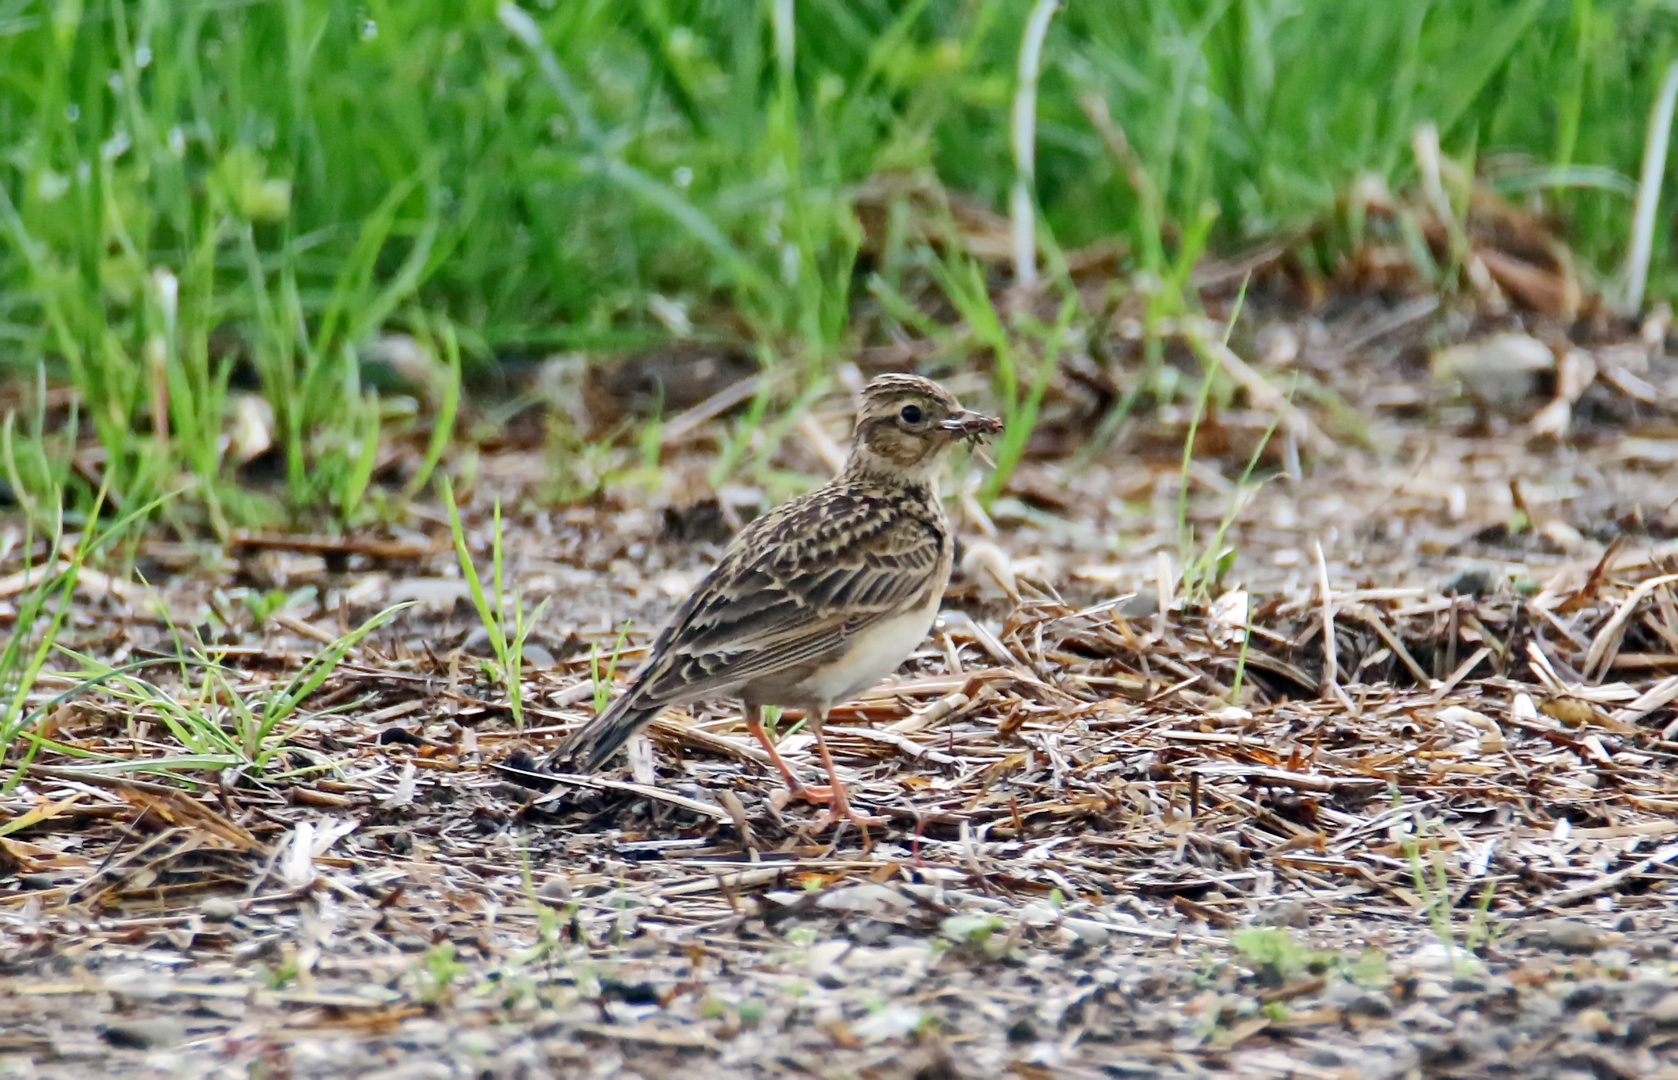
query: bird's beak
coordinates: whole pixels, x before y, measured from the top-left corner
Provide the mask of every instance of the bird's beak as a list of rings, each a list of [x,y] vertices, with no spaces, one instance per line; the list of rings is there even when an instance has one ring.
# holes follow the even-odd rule
[[[1002,422],[995,418],[967,410],[958,410],[939,425],[940,429],[957,437],[975,440],[1000,432],[1003,428]]]

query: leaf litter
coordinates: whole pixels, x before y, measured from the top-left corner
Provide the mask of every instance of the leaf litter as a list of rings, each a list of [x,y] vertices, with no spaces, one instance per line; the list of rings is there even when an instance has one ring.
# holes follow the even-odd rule
[[[1678,1075],[1678,596],[1670,419],[1678,372],[1663,355],[1664,328],[1587,331],[1563,348],[1549,329],[1587,301],[1493,255],[1493,282],[1560,305],[1467,319],[1437,301],[1364,299],[1327,322],[1274,310],[1262,318],[1242,387],[1283,355],[1330,388],[1266,445],[1275,411],[1229,403],[1196,423],[1192,460],[1175,461],[1191,419],[1161,407],[1124,433],[1131,453],[1071,466],[1057,449],[1086,438],[1105,391],[1071,358],[1055,373],[1028,456],[988,512],[957,482],[964,556],[938,628],[897,679],[832,714],[828,732],[858,801],[889,824],[815,835],[807,806],[778,806],[776,777],[723,703],[670,711],[605,775],[536,780],[520,767],[594,712],[603,670],[625,679],[657,622],[701,575],[750,492],[681,501],[718,414],[675,422],[665,489],[507,515],[508,569],[526,604],[558,599],[525,644],[524,730],[515,727],[438,511],[375,537],[243,535],[224,557],[154,539],[139,547],[147,586],[84,573],[66,640],[96,670],[177,654],[182,627],[203,663],[152,667],[92,685],[68,662],[36,685],[37,738],[0,803],[0,1063],[25,1075],[431,1076],[1292,1077]],[[396,603],[415,605],[359,640],[281,724],[241,744],[239,702],[272,702],[322,650]],[[486,551],[486,494],[524,495],[543,466],[512,446],[485,458],[468,526]],[[843,435],[843,403],[806,416],[789,466],[819,473]],[[785,753],[807,760],[811,741],[791,712],[777,721]],[[1280,474],[1260,487],[1230,477],[1258,453]],[[1114,311],[1112,348],[1125,351],[1127,314]],[[3,602],[32,587],[19,562]]]

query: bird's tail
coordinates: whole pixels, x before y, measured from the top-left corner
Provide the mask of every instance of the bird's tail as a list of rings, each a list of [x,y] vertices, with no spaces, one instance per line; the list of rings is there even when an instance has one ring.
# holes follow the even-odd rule
[[[557,771],[569,766],[587,772],[595,771],[664,708],[664,703],[648,704],[632,690],[620,697],[607,709],[572,733],[543,761],[547,769]]]

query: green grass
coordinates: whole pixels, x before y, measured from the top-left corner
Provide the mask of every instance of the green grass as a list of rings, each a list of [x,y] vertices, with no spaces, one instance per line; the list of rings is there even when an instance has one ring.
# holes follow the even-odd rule
[[[40,749],[47,748],[87,761],[81,768],[94,772],[142,772],[166,775],[233,768],[245,770],[265,780],[278,780],[337,767],[326,759],[281,773],[271,767],[303,724],[325,712],[348,711],[361,701],[312,714],[302,704],[323,685],[364,636],[387,624],[410,605],[404,604],[382,610],[308,658],[290,678],[258,690],[237,685],[238,672],[223,666],[215,652],[177,634],[177,656],[150,658],[115,666],[75,650],[49,636],[42,638],[53,652],[77,666],[57,672],[75,681],[75,685],[0,730],[0,755],[17,741],[28,745],[9,783],[15,782]],[[33,725],[66,700],[96,690],[157,723],[181,751],[153,757],[97,752],[36,735]],[[143,677],[145,668],[175,667],[179,677],[176,689]],[[29,683],[19,680],[19,690],[27,691]]]
[[[239,673],[222,665],[214,654],[194,643],[176,642],[181,651],[175,656],[150,658],[114,666],[55,641],[57,620],[39,640],[35,666],[19,672],[14,665],[0,664],[0,682],[7,694],[5,723],[0,724],[0,758],[16,746],[23,747],[0,789],[8,789],[19,781],[40,750],[49,749],[84,762],[69,768],[94,774],[143,773],[184,778],[210,770],[241,769],[264,781],[280,781],[337,767],[333,761],[300,751],[312,763],[280,772],[271,768],[281,752],[295,748],[290,740],[303,724],[325,712],[353,709],[359,701],[312,714],[301,707],[304,701],[324,684],[351,650],[368,634],[389,622],[408,605],[399,605],[376,614],[307,660],[291,678],[263,689],[236,685]],[[44,737],[34,730],[37,723],[66,701],[95,691],[128,707],[132,714],[154,720],[177,750],[150,756],[98,751]],[[26,713],[20,708],[49,652],[74,665],[55,672],[75,681],[73,686]],[[174,667],[179,675],[174,689],[146,677],[146,668]]]
[[[519,589],[508,590],[503,557],[503,531],[500,501],[494,501],[490,525],[491,559],[488,593],[471,554],[465,527],[456,503],[452,485],[445,479],[441,489],[459,567],[494,654],[489,674],[504,687],[508,697],[508,706],[517,729],[523,729],[522,675],[525,645],[530,631],[540,622],[549,602],[546,598],[531,612],[526,613]]]
[[[1406,838],[1404,848],[1410,866],[1412,882],[1424,915],[1454,968],[1460,972],[1471,972],[1479,968],[1476,953],[1491,942],[1503,929],[1491,920],[1490,910],[1496,893],[1496,881],[1488,877],[1483,883],[1459,944],[1457,939],[1453,909],[1459,896],[1466,892],[1466,886],[1459,892],[1452,882],[1448,870],[1444,847],[1439,837],[1430,837],[1429,820],[1419,813],[1416,817],[1416,834]],[[1433,839],[1426,866],[1422,854],[1423,841]]]
[[[27,578],[16,606],[14,629],[0,650],[0,759],[8,766],[0,791],[12,789],[42,748],[85,760],[88,771],[173,774],[211,769],[239,768],[270,780],[333,766],[321,762],[290,773],[274,773],[270,767],[302,725],[318,714],[304,710],[304,702],[321,688],[360,641],[412,605],[400,604],[384,609],[308,657],[290,678],[262,687],[236,685],[239,673],[223,666],[217,651],[171,625],[176,652],[114,665],[77,651],[65,641],[76,586],[86,563],[133,535],[158,505],[140,504],[107,521],[101,519],[106,493],[100,489],[87,516],[73,523],[58,509],[45,536],[46,558],[33,564],[37,504],[25,518],[21,545]],[[150,757],[105,753],[43,737],[35,728],[65,702],[96,691],[159,723],[181,752]],[[52,674],[73,682],[69,688],[32,706],[37,684],[52,663]],[[264,595],[248,605],[259,623],[285,600]],[[46,455],[48,505],[61,508],[63,491]],[[0,450],[9,475],[19,474],[13,441],[0,438]],[[175,667],[174,689],[148,679],[149,668]]]
[[[594,710],[597,715],[604,712],[610,704],[614,679],[630,627],[627,621],[617,635],[610,653],[603,664],[598,642],[591,647],[590,672]]]
[[[376,440],[417,421],[366,363],[366,344],[383,329],[412,333],[446,385],[462,364],[570,347],[595,354],[668,336],[651,312],[655,296],[685,300],[700,334],[727,332],[734,314],[774,363],[792,363],[807,386],[858,342],[853,303],[880,295],[857,261],[863,236],[849,194],[879,172],[922,173],[1005,212],[1016,178],[1010,118],[1029,3],[1024,0],[534,0],[520,9],[489,0],[329,3],[321,0],[0,0],[0,363],[27,379],[39,364],[81,388],[86,422],[105,450],[104,479],[119,510],[177,492],[165,509],[183,527],[322,517],[352,523],[384,512],[371,478]],[[1658,6],[1617,0],[1398,0],[1376,5],[1327,0],[1070,0],[1049,25],[1036,101],[1035,209],[1048,286],[1059,289],[1055,254],[1101,238],[1126,238],[1152,321],[1185,304],[1182,285],[1202,245],[1229,250],[1323,213],[1353,178],[1370,171],[1400,187],[1412,177],[1410,138],[1418,123],[1437,123],[1446,154],[1465,162],[1497,160],[1510,188],[1536,188],[1569,222],[1575,247],[1602,272],[1622,259],[1646,114],[1678,31]],[[282,483],[253,494],[220,441],[234,395],[253,381],[272,408]],[[999,372],[998,393],[1029,429],[1034,377],[1052,328],[1004,327],[1016,379]],[[876,267],[891,286],[943,257],[909,241]],[[1673,296],[1671,252],[1656,252],[1651,294]],[[454,413],[433,400],[425,415],[446,442]],[[1085,107],[1098,100],[1114,121],[1099,131]],[[968,272],[951,263],[945,287]]]

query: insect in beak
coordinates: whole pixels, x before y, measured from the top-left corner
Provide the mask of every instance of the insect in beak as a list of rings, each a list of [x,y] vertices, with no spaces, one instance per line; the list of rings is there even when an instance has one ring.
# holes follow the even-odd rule
[[[1003,428],[1002,422],[995,418],[967,410],[962,410],[954,413],[939,425],[939,429],[975,443],[987,436],[1000,432]]]

